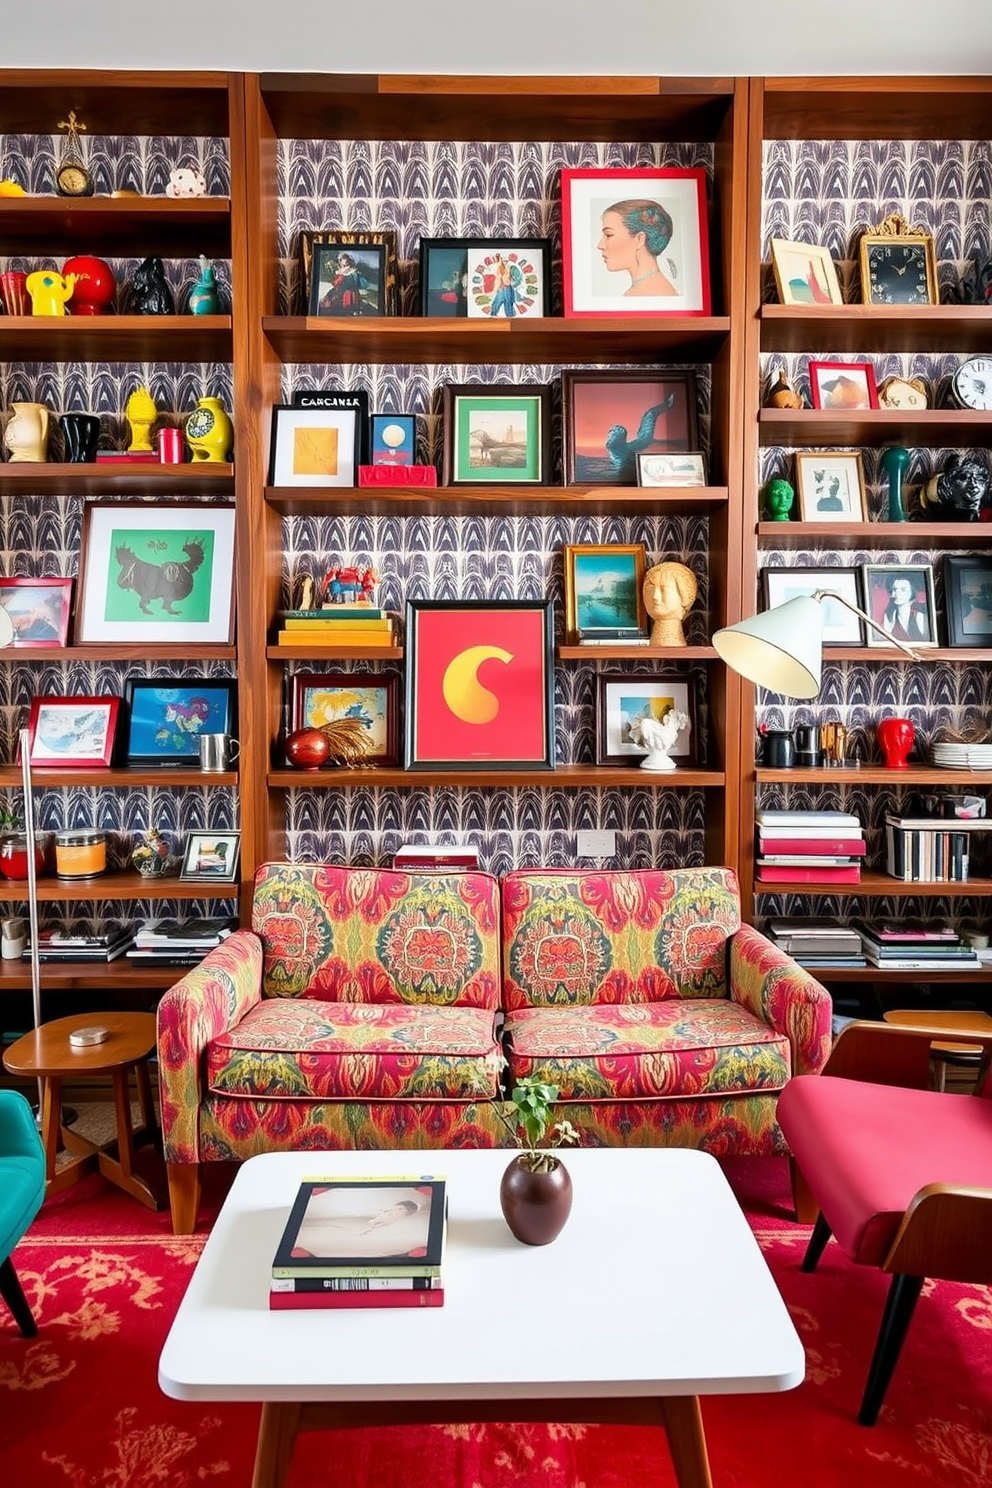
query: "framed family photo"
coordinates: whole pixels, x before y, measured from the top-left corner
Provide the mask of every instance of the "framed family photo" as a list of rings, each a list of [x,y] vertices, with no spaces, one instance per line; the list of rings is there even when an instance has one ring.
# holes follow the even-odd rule
[[[708,240],[706,172],[700,168],[635,167],[631,168],[568,168],[561,170],[564,312],[566,316],[683,315],[708,316],[711,312]]]
[[[645,634],[647,627],[647,614],[642,593],[646,566],[646,550],[643,542],[627,545],[566,545],[564,550],[565,624],[567,643],[573,644],[601,635],[614,637],[619,631],[634,635]]]
[[[443,483],[449,486],[475,484],[550,484],[551,419],[550,389],[540,385],[446,384],[443,389]]]
[[[72,578],[0,578],[0,606],[10,623],[11,639],[5,643],[12,647],[41,646],[64,647],[67,643],[73,582]]]
[[[484,770],[518,768],[553,770],[555,761],[554,709],[553,608],[551,601],[445,601],[415,600],[407,602],[406,629],[405,765],[408,770]]]
[[[666,751],[672,759],[686,763],[696,763],[696,708],[695,687],[691,681],[680,675],[605,673],[597,675],[596,716],[596,764],[632,764],[649,753],[647,747],[640,742],[636,726],[642,720],[650,717],[660,723],[671,710],[685,713],[689,721],[679,732],[673,747]]]
[[[798,597],[811,595],[818,590],[833,591],[847,604],[828,597],[821,602],[823,644],[829,646],[859,646],[864,644],[865,627],[860,617],[848,608],[849,604],[862,608],[858,569],[851,567],[766,567],[761,570],[764,607],[769,610]]]
[[[808,365],[812,408],[846,413],[877,408],[878,404],[874,368],[868,363],[811,360]]]
[[[800,520],[810,522],[823,521],[862,522],[867,520],[866,500],[862,459],[860,452],[844,454],[820,452],[803,452],[795,455]]]
[[[214,832],[197,830],[189,833],[184,847],[183,860],[180,872],[180,881],[201,881],[205,883],[236,883],[240,848],[240,831],[224,831]]]
[[[177,679],[153,678],[128,678],[125,683],[125,742],[123,752],[126,764],[132,766],[192,764],[199,761],[199,741],[202,734],[214,733],[233,734],[236,730],[236,681],[231,678],[198,678]]]
[[[232,643],[234,615],[234,507],[192,502],[161,503],[144,504],[88,502],[83,507],[82,549],[75,632],[77,642]]]
[[[942,569],[947,616],[948,644],[952,647],[992,647],[992,557],[977,555],[946,555],[943,560]]]
[[[828,249],[822,246],[773,238],[770,243],[773,270],[780,303],[786,305],[842,304],[843,300],[834,262]]]
[[[29,761],[32,768],[61,767],[66,768],[109,767],[112,759],[120,702],[117,696],[77,696],[68,697],[40,696],[32,697],[28,721]]]
[[[387,316],[397,314],[397,235],[393,230],[360,232],[341,230],[301,231],[299,238],[300,277],[303,313],[313,316]]]
[[[638,455],[686,453],[698,450],[696,384],[693,372],[607,371],[567,369],[562,372],[563,428],[563,452],[566,484],[605,485],[638,485]]]
[[[420,308],[423,316],[492,319],[538,318],[550,314],[550,238],[491,239],[477,238],[423,238],[420,244]]]
[[[885,634],[880,634],[871,627],[866,627],[866,644],[871,647],[886,647],[887,635],[915,647],[933,647],[937,646],[936,612],[932,566],[928,564],[863,564],[862,570],[865,601],[864,608]]]
[[[278,487],[356,487],[357,473],[363,454],[363,413],[359,407],[308,407],[281,404],[273,406],[269,484]]]
[[[364,763],[394,766],[399,765],[398,675],[391,674],[341,672],[295,673],[290,679],[290,708],[291,728],[320,727],[346,719],[358,721],[371,747],[364,757]]]

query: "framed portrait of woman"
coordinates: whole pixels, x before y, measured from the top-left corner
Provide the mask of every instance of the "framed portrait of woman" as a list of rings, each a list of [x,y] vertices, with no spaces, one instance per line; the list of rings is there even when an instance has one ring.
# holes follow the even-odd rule
[[[564,307],[565,316],[684,315],[708,316],[711,312],[706,196],[706,172],[700,168],[566,168],[561,171]]]

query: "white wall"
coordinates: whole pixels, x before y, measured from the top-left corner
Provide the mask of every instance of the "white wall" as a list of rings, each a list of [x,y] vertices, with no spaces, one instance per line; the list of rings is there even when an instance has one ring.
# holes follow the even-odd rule
[[[0,0],[5,22],[0,43],[0,67],[199,69],[504,74],[720,75],[989,73],[992,69],[992,2],[985,0],[819,0],[810,5],[800,0],[498,0],[481,6],[469,0],[353,0],[345,6],[328,0],[87,0],[43,0],[34,23],[26,0]]]

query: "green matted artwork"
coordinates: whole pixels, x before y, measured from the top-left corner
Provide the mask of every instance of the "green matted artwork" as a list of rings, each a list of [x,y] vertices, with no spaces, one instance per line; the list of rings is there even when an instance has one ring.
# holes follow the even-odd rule
[[[496,386],[480,384],[448,385],[443,390],[444,459],[443,478],[444,485],[529,483],[542,485],[549,482],[550,446],[550,389],[539,385]]]
[[[78,642],[122,641],[231,643],[233,624],[234,507],[193,502],[131,505],[93,502],[84,507],[81,569],[75,634]]]

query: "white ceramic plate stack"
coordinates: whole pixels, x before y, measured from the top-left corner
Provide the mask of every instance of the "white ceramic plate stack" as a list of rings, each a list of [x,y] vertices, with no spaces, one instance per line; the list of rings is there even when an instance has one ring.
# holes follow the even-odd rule
[[[992,769],[992,744],[980,744],[935,743],[932,747],[933,763],[941,768],[964,769],[980,771]]]

